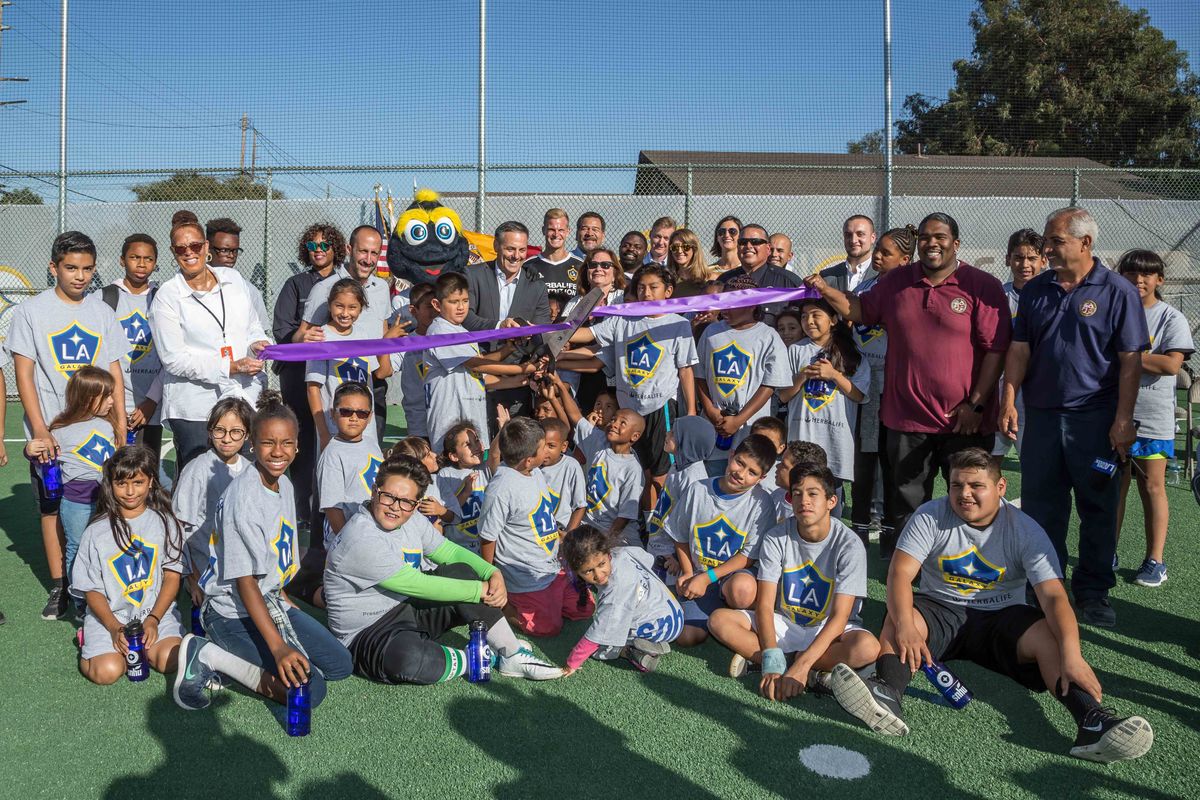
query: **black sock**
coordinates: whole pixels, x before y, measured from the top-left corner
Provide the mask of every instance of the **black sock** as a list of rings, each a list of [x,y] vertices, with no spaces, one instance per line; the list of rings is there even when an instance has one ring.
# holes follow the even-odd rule
[[[1084,718],[1089,711],[1101,707],[1097,700],[1078,686],[1071,684],[1066,695],[1062,696],[1056,686],[1054,692],[1055,696],[1070,712],[1077,725],[1081,725]]]
[[[898,693],[902,695],[910,681],[912,674],[906,665],[894,654],[883,654],[876,660],[876,671],[877,677]]]

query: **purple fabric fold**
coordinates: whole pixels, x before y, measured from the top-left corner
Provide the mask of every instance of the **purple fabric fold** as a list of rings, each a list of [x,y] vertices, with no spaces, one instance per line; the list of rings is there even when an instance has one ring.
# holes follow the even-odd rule
[[[793,288],[779,288],[767,287],[680,298],[671,298],[660,301],[642,301],[599,307],[594,310],[592,316],[603,317],[609,316],[640,317],[670,313],[687,313],[737,308],[756,305],[764,305],[819,297],[819,293],[809,287]]]
[[[276,344],[267,346],[259,356],[264,360],[287,361],[298,361],[336,359],[366,356],[379,356],[463,344],[507,340],[568,329],[570,325],[565,323],[534,325],[512,328],[419,336],[415,335],[393,338]]]

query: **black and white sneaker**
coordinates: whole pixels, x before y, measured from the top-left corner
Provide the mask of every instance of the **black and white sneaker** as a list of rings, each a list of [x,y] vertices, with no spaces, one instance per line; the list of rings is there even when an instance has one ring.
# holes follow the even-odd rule
[[[872,730],[887,735],[906,735],[910,730],[902,718],[900,697],[891,687],[875,678],[864,679],[854,669],[841,662],[832,669],[830,679],[833,696],[845,711],[863,722]]]
[[[67,607],[67,597],[64,588],[60,585],[56,585],[49,591],[46,603],[41,613],[42,620],[54,620],[61,619],[66,615]]]
[[[1080,726],[1074,746],[1070,749],[1070,755],[1085,760],[1106,763],[1137,758],[1148,752],[1153,744],[1154,735],[1150,722],[1139,716],[1117,718],[1110,709],[1097,708],[1088,712]]]
[[[824,671],[813,669],[810,673],[807,687],[807,691],[816,696],[833,696],[833,680],[831,671]]]

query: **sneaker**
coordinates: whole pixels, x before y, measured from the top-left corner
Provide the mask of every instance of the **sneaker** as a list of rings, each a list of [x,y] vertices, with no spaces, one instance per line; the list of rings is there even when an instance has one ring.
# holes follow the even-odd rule
[[[507,677],[516,677],[531,680],[551,680],[563,677],[561,669],[538,659],[527,642],[521,641],[521,646],[517,653],[510,656],[499,656],[497,664],[498,672]]]
[[[1074,746],[1070,749],[1070,755],[1086,760],[1104,763],[1137,758],[1149,751],[1153,743],[1154,735],[1150,723],[1140,716],[1120,718],[1114,716],[1110,709],[1097,708],[1088,712],[1080,726]]]
[[[1079,613],[1080,621],[1086,624],[1104,628],[1113,628],[1116,624],[1116,613],[1106,597],[1095,600],[1087,601],[1080,604]]]
[[[61,585],[57,585],[49,590],[46,603],[41,613],[42,620],[54,620],[61,619],[65,616],[67,608],[67,597],[64,589]]]
[[[212,702],[205,690],[214,673],[201,662],[198,657],[203,648],[208,645],[208,640],[188,633],[180,644],[178,669],[174,680],[173,695],[176,703],[185,710],[199,710],[207,707]]]
[[[1119,554],[1114,553],[1112,565],[1112,569],[1115,574],[1119,569]]]
[[[833,696],[833,679],[831,671],[813,670],[810,674],[807,690],[810,693],[817,696]]]
[[[640,672],[647,673],[652,672],[656,669],[659,659],[670,652],[670,646],[666,643],[653,642],[645,639],[634,639],[632,643],[623,649],[622,656],[627,660]]]
[[[1143,562],[1134,579],[1135,583],[1141,586],[1148,587],[1157,587],[1163,584],[1168,578],[1166,564],[1147,558]]]
[[[846,712],[863,722],[872,730],[887,735],[906,735],[910,730],[902,719],[900,699],[897,693],[885,683],[874,678],[863,679],[857,672],[844,663],[836,664],[831,673],[832,694]]]
[[[731,678],[739,679],[750,673],[761,673],[761,665],[743,657],[735,653],[731,658],[728,669],[728,673]]]

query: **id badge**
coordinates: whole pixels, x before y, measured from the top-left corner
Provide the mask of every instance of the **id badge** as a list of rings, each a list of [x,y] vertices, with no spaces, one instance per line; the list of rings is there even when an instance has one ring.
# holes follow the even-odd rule
[[[234,359],[233,356],[233,351],[231,346],[225,345],[220,350],[220,354],[223,359],[228,359],[231,363]]]

